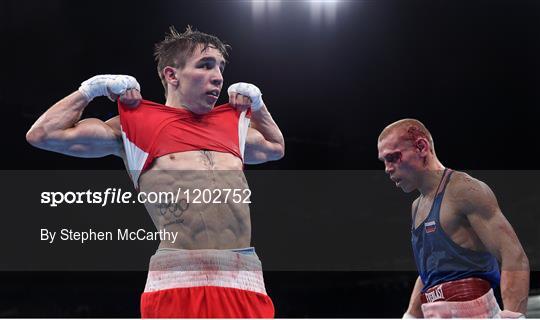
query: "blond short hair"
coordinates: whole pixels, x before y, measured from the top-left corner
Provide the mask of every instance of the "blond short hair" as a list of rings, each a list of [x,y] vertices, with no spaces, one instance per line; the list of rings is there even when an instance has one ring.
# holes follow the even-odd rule
[[[386,137],[391,133],[397,132],[401,133],[400,138],[404,141],[410,141],[414,143],[418,138],[422,138],[426,139],[429,143],[430,147],[430,151],[435,155],[434,142],[432,136],[428,129],[425,126],[425,125],[418,120],[414,119],[402,119],[391,124],[384,128],[377,140],[380,141]]]

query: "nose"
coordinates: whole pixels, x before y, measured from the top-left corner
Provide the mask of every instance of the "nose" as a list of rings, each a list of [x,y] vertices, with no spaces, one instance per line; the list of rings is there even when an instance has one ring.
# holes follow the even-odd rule
[[[394,168],[391,164],[387,163],[385,163],[385,172],[388,174],[390,174],[394,172]]]
[[[213,85],[221,87],[221,86],[223,82],[223,78],[221,70],[220,71],[219,67],[215,67],[217,68],[214,68],[214,71],[211,76],[211,82]]]

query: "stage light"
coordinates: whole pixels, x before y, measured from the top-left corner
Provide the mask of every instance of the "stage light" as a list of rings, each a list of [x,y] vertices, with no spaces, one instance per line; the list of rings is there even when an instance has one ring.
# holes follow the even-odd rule
[[[320,23],[323,19],[327,23],[331,25],[335,24],[337,13],[337,8],[338,0],[310,0],[310,8],[311,20],[315,23]]]
[[[335,23],[337,16],[337,8],[340,3],[345,1],[341,0],[297,0],[293,1],[281,0],[251,0],[252,14],[253,18],[257,21],[262,19],[276,17],[280,14],[284,14],[280,9],[284,6],[294,6],[298,5],[310,7],[308,8],[312,22],[317,24],[323,22],[331,25]]]
[[[253,16],[255,19],[259,19],[263,17],[266,13],[270,14],[271,16],[276,14],[278,13],[281,6],[281,0],[252,0],[252,12]]]

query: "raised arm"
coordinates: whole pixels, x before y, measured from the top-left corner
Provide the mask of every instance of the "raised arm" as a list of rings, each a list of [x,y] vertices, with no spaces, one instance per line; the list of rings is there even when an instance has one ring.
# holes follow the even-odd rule
[[[78,90],[59,101],[50,108],[35,122],[26,135],[27,141],[34,146],[42,149],[79,157],[100,157],[112,154],[121,157],[122,145],[118,116],[105,122],[94,118],[80,120],[82,113],[94,97],[105,95],[114,100],[119,96],[123,102],[136,106],[141,98],[136,81],[133,77],[104,75],[94,77],[84,82]]]
[[[244,162],[248,164],[257,164],[281,159],[284,155],[285,149],[285,144],[283,136],[278,126],[273,119],[262,99],[262,95],[260,91],[256,86],[246,83],[238,83],[230,86],[228,90],[231,105],[238,108],[244,108],[251,107],[252,112],[251,117],[251,125],[248,130],[244,155]]]
[[[528,259],[514,230],[499,208],[495,195],[487,184],[466,176],[460,184],[457,195],[461,194],[461,199],[464,206],[463,211],[475,232],[489,252],[495,255],[501,264],[501,290],[504,309],[502,316],[506,313],[506,317],[515,317],[514,311],[525,315],[529,290],[529,275],[530,271]]]

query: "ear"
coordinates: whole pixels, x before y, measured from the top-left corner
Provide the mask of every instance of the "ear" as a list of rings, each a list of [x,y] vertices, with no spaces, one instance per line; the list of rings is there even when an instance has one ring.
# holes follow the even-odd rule
[[[165,81],[175,87],[177,87],[179,83],[179,81],[177,77],[177,70],[178,69],[168,66],[162,70],[164,77]]]
[[[423,155],[427,154],[429,151],[429,144],[427,140],[423,138],[418,138],[416,141],[415,145],[416,151]]]

